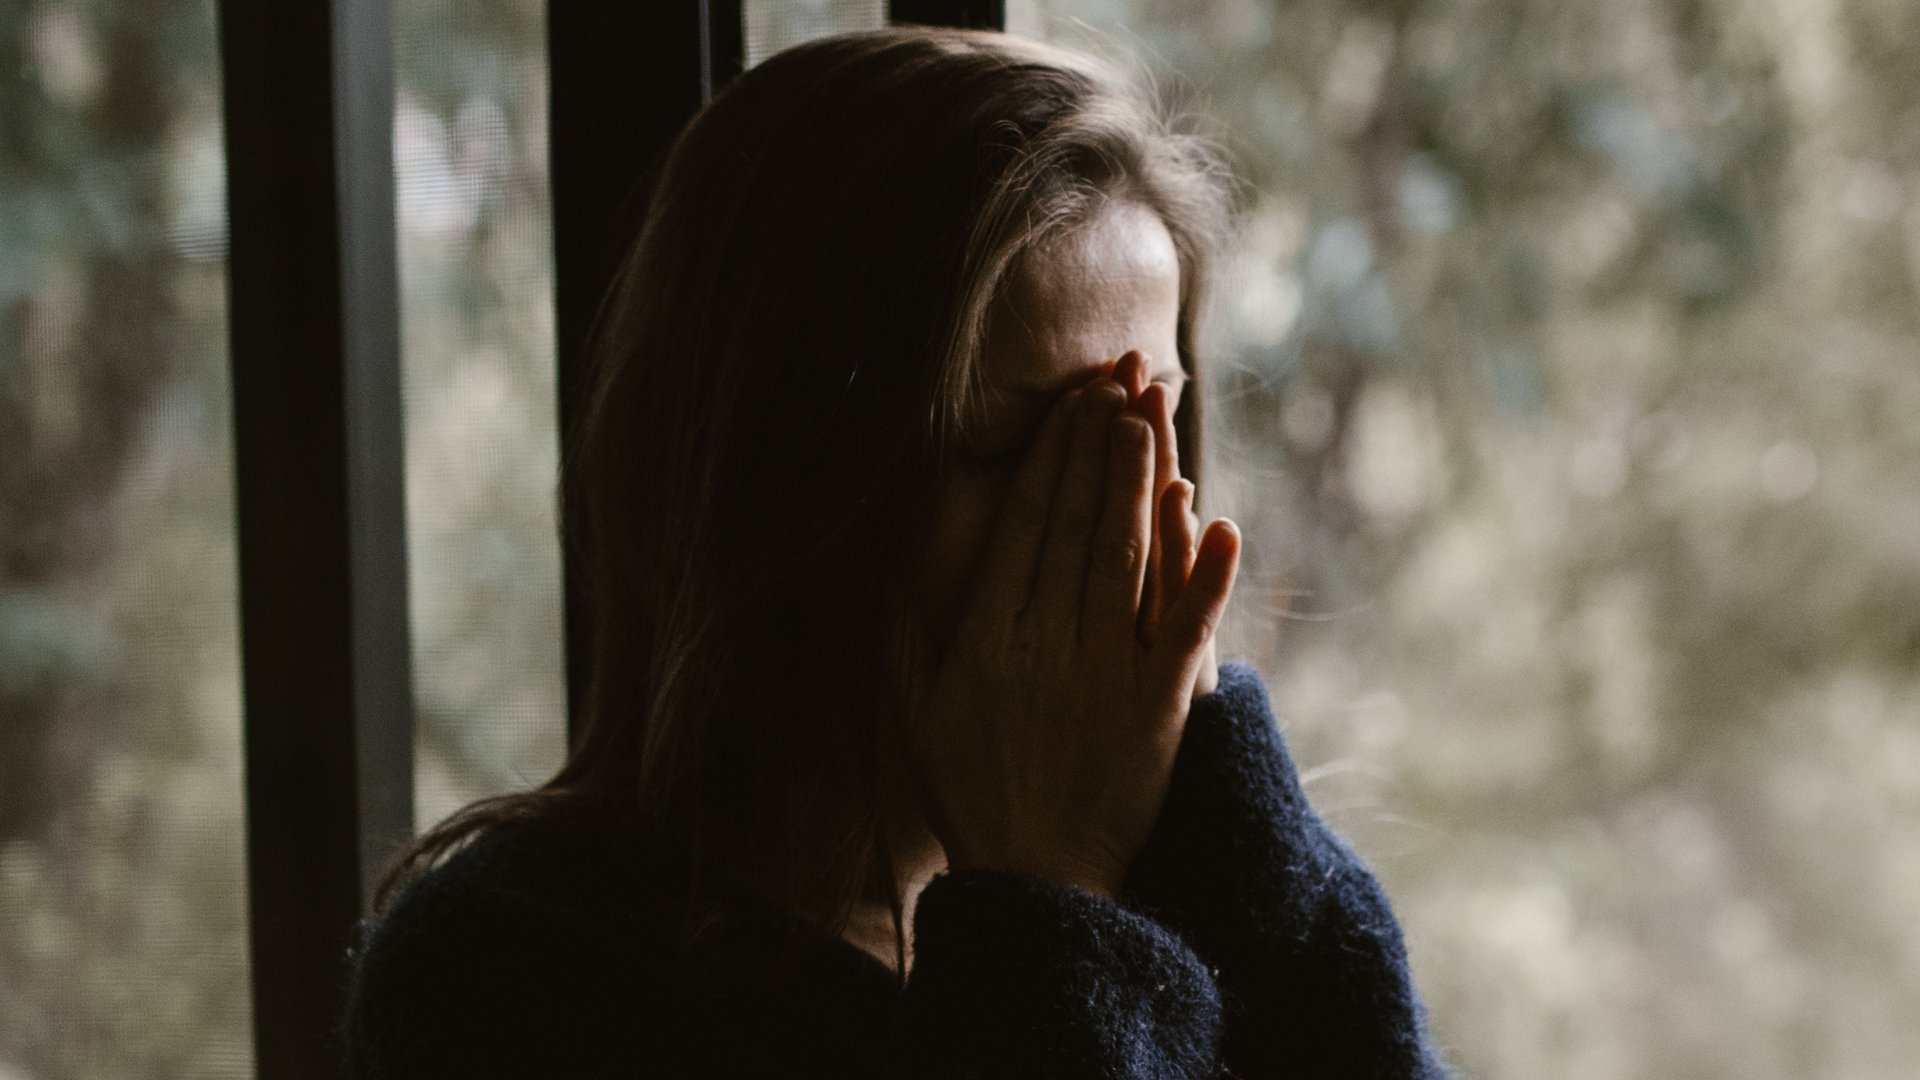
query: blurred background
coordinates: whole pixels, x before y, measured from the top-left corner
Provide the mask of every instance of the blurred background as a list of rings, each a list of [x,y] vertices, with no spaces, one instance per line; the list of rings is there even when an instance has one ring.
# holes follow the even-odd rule
[[[1262,667],[1317,805],[1378,870],[1400,912],[1435,1029],[1464,1078],[1910,1079],[1920,1052],[1920,8],[1907,0],[1013,0],[1010,30],[1142,59],[1204,121],[1241,177],[1238,226],[1211,320],[1216,471],[1205,499],[1244,527],[1248,561],[1222,652]],[[0,0],[0,1080],[251,1074],[226,324],[220,91],[212,0]],[[543,8],[530,0],[395,0],[397,186],[403,307],[420,822],[477,796],[540,782],[558,765],[563,741]],[[881,25],[879,0],[756,0],[747,4],[749,61],[819,33]]]

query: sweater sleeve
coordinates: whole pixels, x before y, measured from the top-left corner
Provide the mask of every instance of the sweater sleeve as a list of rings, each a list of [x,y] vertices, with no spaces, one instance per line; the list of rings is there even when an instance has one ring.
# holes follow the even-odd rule
[[[938,875],[921,894],[914,917],[915,964],[902,1003],[901,1058],[908,1076],[952,1078],[1210,1077],[1216,1075],[1221,1004],[1212,978],[1197,956],[1169,930],[1120,904],[1078,889],[1011,873],[976,870]]]
[[[1161,820],[1131,869],[1124,899],[1181,934],[1216,973],[1224,1006],[1223,1059],[1231,1075],[1250,1078],[1337,1077],[1365,1080],[1444,1080],[1449,1075],[1427,1031],[1424,1008],[1411,982],[1401,931],[1378,882],[1350,848],[1325,825],[1306,800],[1258,671],[1243,662],[1223,663],[1217,691],[1193,702]]]

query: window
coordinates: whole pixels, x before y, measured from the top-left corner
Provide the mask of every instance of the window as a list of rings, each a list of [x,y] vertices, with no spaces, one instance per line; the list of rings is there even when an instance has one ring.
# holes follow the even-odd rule
[[[479,7],[403,0],[395,6],[395,168],[406,415],[407,529],[415,700],[415,821],[430,825],[475,798],[538,785],[557,769],[564,754],[566,709],[559,539],[555,495],[559,448],[552,311],[552,224],[548,208],[544,7],[531,2]]]
[[[219,74],[212,5],[166,0],[137,6],[48,2],[10,7],[0,18],[10,60],[0,101],[0,483],[0,988],[0,1075],[42,1078],[133,1076],[245,1077],[252,1069],[242,751]]]
[[[1905,1077],[1920,1054],[1920,582],[1915,294],[1920,288],[1919,8],[1894,0],[1692,5],[1191,0],[678,0],[639,4],[160,0],[29,0],[0,12],[9,65],[0,121],[0,1078],[324,1076],[342,954],[372,875],[405,837],[473,798],[541,783],[562,760],[580,628],[569,626],[553,486],[586,324],[643,197],[646,167],[688,114],[736,72],[808,37],[905,20],[981,25],[1137,55],[1201,112],[1245,183],[1211,314],[1212,508],[1243,525],[1249,552],[1222,650],[1266,671],[1317,805],[1379,871],[1405,924],[1419,985],[1463,1077]],[[628,139],[593,139],[609,100],[632,102]]]

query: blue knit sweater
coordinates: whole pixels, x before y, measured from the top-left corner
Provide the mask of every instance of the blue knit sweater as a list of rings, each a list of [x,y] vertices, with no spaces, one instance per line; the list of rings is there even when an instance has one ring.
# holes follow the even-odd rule
[[[503,828],[472,844],[408,888],[383,918],[362,925],[346,1029],[352,1074],[370,1080],[400,1077],[1236,1077],[1266,1080],[1446,1080],[1407,969],[1400,930],[1374,877],[1308,806],[1254,667],[1224,663],[1217,692],[1194,701],[1159,825],[1136,861],[1120,902],[1008,872],[939,874],[921,894],[913,924],[915,964],[907,987],[864,951],[745,898],[689,936],[675,855],[608,820],[576,819]]]

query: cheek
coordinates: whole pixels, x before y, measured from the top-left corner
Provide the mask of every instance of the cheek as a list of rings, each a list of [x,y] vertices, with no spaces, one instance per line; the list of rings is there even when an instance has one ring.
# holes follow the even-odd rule
[[[993,528],[1006,485],[1004,481],[958,474],[946,478],[930,515],[927,537],[916,568],[916,604],[929,637],[938,648],[944,650],[975,567]]]

